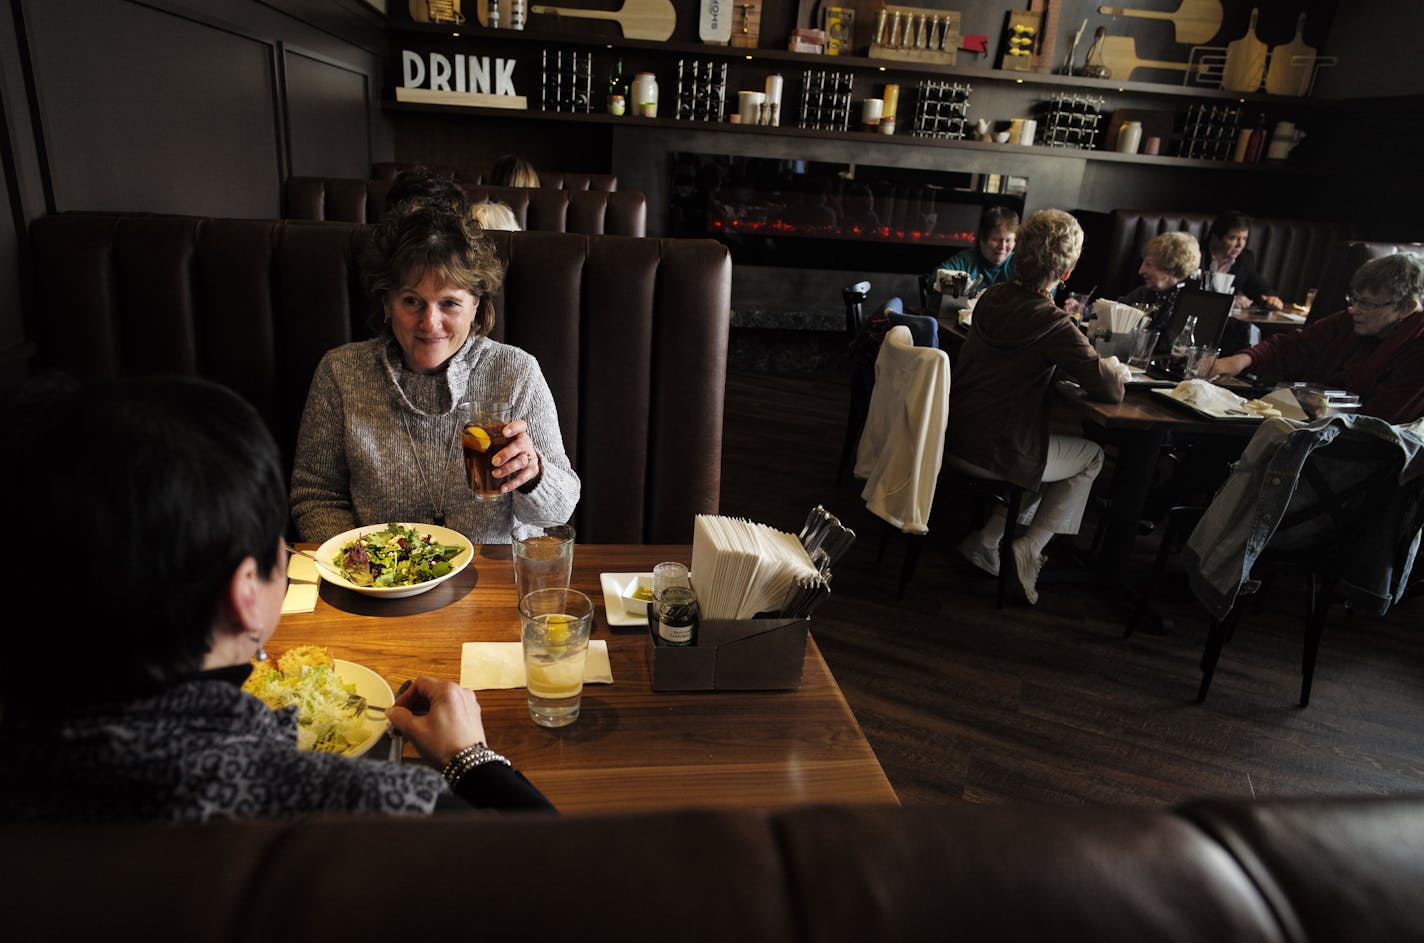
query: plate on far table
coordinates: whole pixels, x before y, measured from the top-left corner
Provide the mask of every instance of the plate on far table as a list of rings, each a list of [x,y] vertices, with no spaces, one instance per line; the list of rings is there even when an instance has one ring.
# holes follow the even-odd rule
[[[468,566],[473,557],[473,546],[463,534],[452,529],[435,525],[399,523],[399,527],[412,529],[422,536],[430,536],[435,543],[458,545],[464,549],[451,560],[451,570],[443,575],[417,584],[386,587],[363,586],[346,579],[332,562],[343,546],[363,535],[385,531],[390,524],[382,523],[354,528],[330,538],[314,552],[320,562],[316,567],[317,572],[324,581],[362,595],[390,598],[403,598],[421,594],[450,579]]]
[[[1154,388],[1150,392],[1206,418],[1223,421],[1246,422],[1257,423],[1266,417],[1242,409],[1238,411],[1226,411],[1204,408],[1173,397],[1170,389]]]
[[[362,665],[341,659],[333,659],[335,673],[344,682],[355,685],[356,693],[364,697],[369,707],[389,708],[395,702],[392,689],[382,676]],[[360,757],[370,750],[385,732],[387,724],[383,716],[368,713],[365,718],[371,734],[365,741],[345,751],[343,755],[350,757]]]
[[[636,612],[631,612],[623,595],[631,583],[641,577],[651,577],[650,571],[641,573],[601,573],[600,577],[606,615],[609,626],[626,627],[647,625],[646,608]]]

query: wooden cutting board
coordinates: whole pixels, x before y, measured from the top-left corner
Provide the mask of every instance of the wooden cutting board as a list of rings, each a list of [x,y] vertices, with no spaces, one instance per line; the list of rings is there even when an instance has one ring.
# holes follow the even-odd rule
[[[530,5],[530,12],[537,14],[556,14],[567,17],[610,20],[620,24],[624,38],[664,41],[672,36],[676,22],[676,11],[671,0],[626,0],[621,7],[614,11],[539,5]],[[473,0],[481,25],[488,25],[488,0]]]
[[[1252,8],[1248,29],[1244,36],[1228,44],[1221,84],[1221,88],[1232,91],[1248,93],[1257,91],[1261,85],[1266,66],[1267,46],[1256,37],[1256,30],[1259,8]]]
[[[1299,15],[1297,32],[1292,42],[1272,48],[1269,66],[1266,76],[1266,91],[1272,94],[1302,96],[1308,92],[1312,75],[1316,50],[1304,42],[1305,13]]]
[[[1136,69],[1145,68],[1164,69],[1186,72],[1190,63],[1140,59],[1136,53],[1135,37],[1107,35],[1103,37],[1101,52],[1103,63],[1110,71],[1112,81],[1126,81]]]
[[[1223,8],[1220,0],[1183,0],[1174,12],[1106,6],[1100,6],[1097,12],[1107,15],[1136,17],[1172,21],[1175,41],[1182,44],[1197,45],[1209,42],[1219,31],[1223,21]]]

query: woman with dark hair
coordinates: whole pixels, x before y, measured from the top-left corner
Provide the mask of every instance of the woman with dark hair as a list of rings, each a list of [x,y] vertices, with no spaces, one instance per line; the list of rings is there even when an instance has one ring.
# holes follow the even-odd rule
[[[306,815],[321,812],[426,813],[440,807],[488,806],[550,808],[545,798],[487,746],[477,698],[454,683],[420,677],[386,714],[391,724],[413,741],[425,758],[450,770],[449,782],[425,766],[382,763],[297,750],[295,710],[274,711],[240,688],[276,629],[286,588],[286,493],[276,446],[256,410],[223,387],[192,379],[156,378],[47,389],[6,405],[1,432],[6,454],[30,459],[6,462],[0,480],[13,501],[8,524],[31,538],[52,534],[82,562],[82,592],[64,552],[38,550],[12,609],[12,626],[0,662],[0,821],[177,821]],[[468,748],[484,763],[450,762]]]
[[[372,229],[362,265],[366,286],[382,318],[378,337],[338,348],[325,354],[313,378],[299,430],[292,481],[292,515],[303,540],[320,541],[362,524],[419,521],[451,526],[477,543],[509,543],[513,520],[569,520],[580,496],[580,483],[565,454],[555,403],[534,356],[488,338],[496,314],[490,299],[504,275],[493,246],[466,212],[454,213],[437,206],[419,205],[406,213],[390,213]],[[511,402],[514,419],[502,430],[510,442],[492,457],[493,475],[510,500],[480,501],[469,490],[458,440],[465,416],[460,404],[473,400]]]
[[[527,160],[512,154],[506,154],[496,159],[491,168],[488,184],[492,186],[532,188],[540,187],[540,179],[536,170]]]
[[[1084,232],[1071,215],[1058,209],[1035,212],[1020,228],[1013,281],[987,290],[977,303],[973,322],[956,364],[949,410],[945,462],[976,477],[1007,480],[1033,494],[1017,522],[1028,525],[1027,533],[1012,543],[1018,590],[1031,605],[1037,601],[1036,583],[1047,543],[1055,533],[1077,534],[1093,482],[1103,466],[1103,448],[1083,438],[1050,434],[1048,408],[1052,382],[1058,370],[1077,382],[1088,397],[1108,402],[1122,401],[1127,367],[1101,360],[1067,313],[1052,302],[1054,291],[1069,277],[1080,255]],[[975,566],[997,577],[1000,564],[996,550],[1007,522],[1001,508],[982,529],[969,535],[958,549]]]
[[[963,271],[969,274],[969,296],[976,296],[990,286],[1011,281],[1013,277],[1013,256],[1017,231],[1020,221],[1019,215],[1007,206],[989,206],[982,214],[974,246],[963,250],[940,264],[939,268],[954,271]]]
[[[1233,289],[1237,297],[1237,307],[1246,307],[1253,303],[1277,310],[1284,308],[1283,301],[1256,270],[1253,253],[1246,247],[1252,218],[1238,211],[1229,211],[1218,216],[1211,224],[1203,250],[1204,270],[1213,273],[1228,273],[1234,276]]]

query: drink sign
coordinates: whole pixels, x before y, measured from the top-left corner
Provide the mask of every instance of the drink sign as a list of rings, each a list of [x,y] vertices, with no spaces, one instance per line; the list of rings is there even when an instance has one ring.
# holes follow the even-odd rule
[[[396,90],[396,101],[517,109],[527,109],[527,98],[516,93],[513,76],[517,60],[510,58],[456,54],[451,57],[432,51],[424,58],[418,53],[403,49],[401,54],[402,84]]]

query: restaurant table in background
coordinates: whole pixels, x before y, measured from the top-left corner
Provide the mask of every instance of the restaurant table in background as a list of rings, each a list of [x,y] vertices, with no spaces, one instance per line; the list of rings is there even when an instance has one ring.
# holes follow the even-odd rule
[[[1089,401],[1078,388],[1058,383],[1059,405],[1081,420],[1090,438],[1117,447],[1116,465],[1111,482],[1107,518],[1097,557],[1102,572],[1109,581],[1121,581],[1138,535],[1138,527],[1153,481],[1158,458],[1169,434],[1180,439],[1206,435],[1240,437],[1243,447],[1259,425],[1259,420],[1225,421],[1194,417],[1184,409],[1144,390],[1130,389],[1120,404]]]
[[[757,692],[660,693],[651,690],[647,627],[609,627],[600,586],[600,572],[642,572],[667,559],[690,563],[690,546],[576,545],[571,586],[588,594],[598,607],[593,638],[607,640],[614,684],[584,686],[580,719],[566,728],[541,729],[530,720],[525,689],[477,691],[490,744],[506,755],[563,811],[630,810],[685,806],[774,807],[806,803],[854,802],[897,803],[896,796],[813,639],[808,640],[802,683],[797,691]],[[454,578],[424,594],[404,599],[370,598],[324,583],[314,612],[285,615],[269,647],[274,655],[300,644],[324,644],[338,657],[366,666],[395,686],[424,674],[458,681],[464,641],[516,642],[520,639],[510,546],[476,547],[475,561]]]
[[[1296,315],[1264,309],[1249,308],[1247,309],[1238,309],[1231,314],[1232,318],[1258,328],[1264,336],[1304,327],[1307,317],[1303,314]]]

